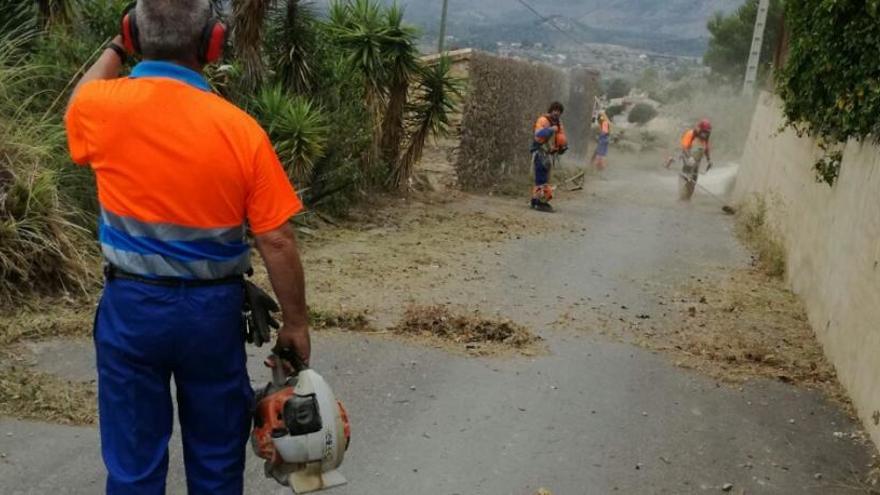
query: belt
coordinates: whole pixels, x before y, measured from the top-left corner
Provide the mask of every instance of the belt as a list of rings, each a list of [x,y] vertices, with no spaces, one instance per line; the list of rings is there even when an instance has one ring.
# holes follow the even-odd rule
[[[104,266],[104,273],[105,277],[108,282],[116,279],[134,281],[146,284],[167,287],[201,287],[223,285],[235,283],[243,283],[244,278],[241,274],[215,279],[188,279],[172,277],[148,277],[141,275],[128,272],[109,264]]]

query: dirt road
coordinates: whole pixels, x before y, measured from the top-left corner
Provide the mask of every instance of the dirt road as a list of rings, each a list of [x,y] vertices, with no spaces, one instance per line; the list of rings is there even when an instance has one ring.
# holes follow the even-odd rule
[[[332,494],[531,495],[543,486],[555,494],[713,493],[731,483],[733,493],[802,494],[866,493],[860,483],[871,460],[871,449],[858,440],[858,427],[841,408],[814,391],[775,381],[755,380],[732,386],[675,365],[672,358],[601,335],[599,322],[657,315],[667,310],[662,295],[711,271],[748,265],[749,257],[732,235],[733,223],[710,198],[699,194],[690,206],[676,203],[675,175],[633,164],[613,167],[607,181],[591,181],[584,192],[560,195],[555,216],[529,211],[523,201],[463,196],[454,201],[405,206],[406,214],[393,220],[364,218],[373,225],[359,229],[337,229],[331,238],[317,232],[308,245],[306,258],[313,306],[330,311],[366,312],[378,330],[394,324],[408,304],[446,304],[461,311],[476,310],[518,321],[543,337],[546,351],[533,355],[476,356],[462,345],[440,347],[387,333],[371,334],[330,330],[316,332],[313,362],[345,401],[352,419],[354,436],[343,471],[351,483]],[[99,493],[104,482],[95,429],[0,419],[0,493]],[[28,346],[42,369],[86,380],[94,375],[89,341],[52,341]],[[284,493],[262,476],[262,466],[250,455],[246,494]],[[180,449],[174,438],[168,493],[184,493]],[[267,379],[254,358],[251,376],[257,384]]]

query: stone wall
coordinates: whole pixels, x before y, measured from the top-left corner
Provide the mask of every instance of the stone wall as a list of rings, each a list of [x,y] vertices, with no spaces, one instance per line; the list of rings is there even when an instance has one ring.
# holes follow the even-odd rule
[[[516,59],[498,57],[483,52],[469,51],[467,56],[454,61],[456,65],[466,64],[466,69],[459,69],[468,76],[458,133],[459,141],[454,162],[459,188],[474,189],[490,186],[511,176],[528,173],[530,161],[528,148],[531,142],[534,122],[555,99],[561,101],[567,107],[563,117],[573,155],[586,155],[590,142],[590,126],[593,99],[598,90],[598,72],[582,69],[568,71],[542,64]]]
[[[805,302],[810,322],[829,359],[837,369],[840,380],[853,400],[860,417],[876,443],[880,444],[880,147],[867,143],[850,142],[845,147],[840,177],[832,188],[816,182],[812,165],[822,154],[812,139],[800,138],[790,130],[778,132],[784,120],[777,97],[765,93],[761,95],[754,117],[739,171],[734,196],[738,201],[747,201],[756,194],[766,199],[768,223],[784,244],[787,257],[787,278],[793,291]]]

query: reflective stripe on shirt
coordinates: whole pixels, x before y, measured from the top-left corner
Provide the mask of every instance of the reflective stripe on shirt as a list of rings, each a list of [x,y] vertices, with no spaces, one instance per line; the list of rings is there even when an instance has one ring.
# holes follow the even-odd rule
[[[245,238],[245,226],[223,228],[197,228],[164,223],[150,223],[112,213],[102,208],[100,226],[100,239],[103,253],[108,262],[122,270],[143,276],[176,277],[187,279],[216,279],[244,273],[250,268],[249,247]]]

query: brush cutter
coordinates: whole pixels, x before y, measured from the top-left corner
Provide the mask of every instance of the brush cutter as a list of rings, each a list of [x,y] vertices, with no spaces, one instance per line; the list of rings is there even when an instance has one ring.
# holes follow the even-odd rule
[[[727,204],[724,200],[693,179],[682,172],[678,172],[679,176],[685,180],[700,188],[704,192],[713,198],[721,204],[722,204],[722,211],[727,214],[731,215],[735,214],[735,209]]]

